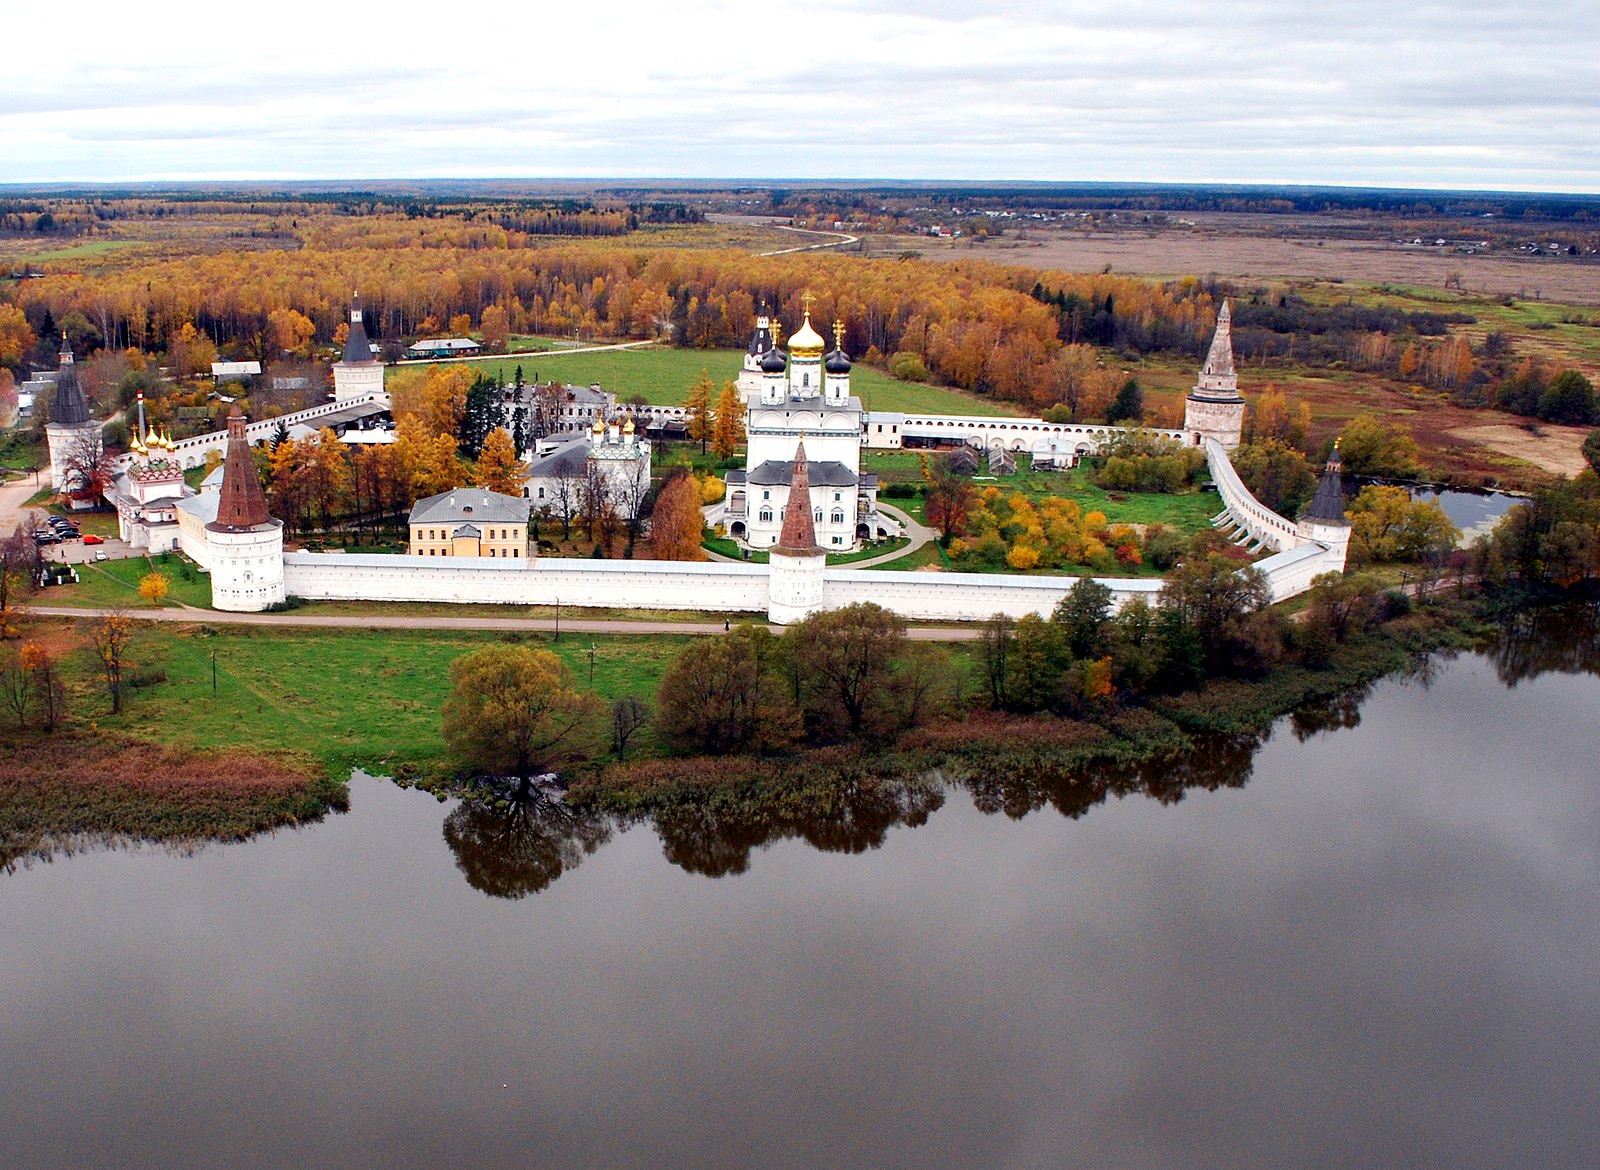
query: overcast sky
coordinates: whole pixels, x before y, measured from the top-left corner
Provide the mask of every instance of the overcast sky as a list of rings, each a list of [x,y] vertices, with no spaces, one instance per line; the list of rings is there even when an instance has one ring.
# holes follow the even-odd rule
[[[1400,1],[1015,0],[1000,6],[950,0],[827,0],[810,6],[694,0],[555,5],[487,0],[468,4],[354,3],[278,6],[167,0],[148,6],[78,0],[26,44],[14,41],[0,72],[0,182],[148,179],[466,177],[702,177],[1219,181],[1600,191],[1600,37],[1594,0],[1428,4]]]

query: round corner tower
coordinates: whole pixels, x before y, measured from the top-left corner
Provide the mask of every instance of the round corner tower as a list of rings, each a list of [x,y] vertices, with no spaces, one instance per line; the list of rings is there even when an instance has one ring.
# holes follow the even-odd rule
[[[1225,450],[1235,450],[1241,443],[1245,406],[1243,398],[1239,395],[1231,342],[1231,313],[1228,301],[1224,301],[1217,317],[1216,331],[1196,385],[1186,398],[1184,429],[1192,434],[1197,445],[1205,438],[1215,439]]]
[[[286,600],[282,523],[268,514],[263,488],[245,435],[245,420],[236,407],[228,419],[228,443],[216,520],[206,524],[206,541],[210,545],[212,605],[221,611],[258,612]]]
[[[359,294],[353,294],[349,318],[348,333],[340,361],[333,366],[335,400],[343,402],[382,394],[384,389],[384,366],[372,354],[371,345],[365,329]]]
[[[93,419],[76,371],[73,352],[63,333],[51,420],[45,426],[50,460],[51,486],[57,492],[81,491],[84,487],[79,468],[93,465],[98,459],[102,440],[101,425]]]
[[[799,621],[824,608],[826,552],[817,544],[807,464],[802,440],[797,449],[780,540],[769,552],[769,621],[779,625],[788,625]]]

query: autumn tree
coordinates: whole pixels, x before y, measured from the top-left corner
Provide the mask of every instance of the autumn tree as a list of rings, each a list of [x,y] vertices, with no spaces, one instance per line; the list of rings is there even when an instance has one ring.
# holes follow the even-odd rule
[[[609,478],[599,460],[591,456],[585,463],[579,480],[578,499],[578,508],[587,537],[591,541],[598,541],[602,533],[602,526],[611,510],[611,487]]]
[[[815,725],[824,736],[857,735],[868,729],[885,730],[892,726],[895,707],[891,700],[891,664],[904,646],[906,625],[902,617],[874,603],[864,602],[817,613],[790,627],[784,634],[784,649],[796,664],[801,703],[808,725]]]
[[[319,433],[317,440],[309,445],[306,471],[308,500],[318,513],[322,529],[328,531],[333,516],[343,512],[352,491],[351,465],[347,445],[326,426]]]
[[[466,767],[482,773],[527,777],[572,758],[581,757],[591,746],[588,739],[597,722],[598,704],[594,697],[575,688],[567,663],[548,650],[516,645],[492,645],[457,658],[449,668],[451,691],[443,707],[443,736],[452,755]]]
[[[1261,573],[1249,566],[1241,567],[1225,557],[1204,557],[1194,556],[1173,570],[1160,593],[1160,605],[1194,630],[1208,660],[1214,665],[1227,662],[1232,652],[1245,638],[1245,623],[1253,615],[1271,602],[1270,589]]]
[[[507,495],[520,496],[527,478],[528,466],[519,458],[510,434],[502,427],[496,427],[486,436],[476,464],[473,479],[474,483],[489,490]]]
[[[272,311],[268,317],[268,332],[274,347],[283,352],[303,356],[309,352],[309,345],[315,334],[315,324],[308,318],[293,308],[280,308]]]
[[[703,368],[697,380],[690,386],[685,403],[688,437],[693,441],[701,443],[702,455],[712,434],[712,421],[710,415],[710,402],[713,389],[713,382],[707,370]]]
[[[673,474],[661,491],[651,516],[651,544],[656,559],[695,561],[706,559],[701,542],[705,526],[698,490],[692,477],[681,471]]]
[[[32,531],[26,523],[19,521],[11,534],[0,538],[0,637],[10,637],[10,610],[19,595],[31,586],[42,562],[38,546],[32,538]]]
[[[681,749],[717,754],[732,751],[770,751],[788,747],[801,736],[801,718],[781,669],[778,639],[764,627],[742,625],[726,634],[700,641],[680,652],[664,673],[657,693],[657,725],[663,737]]]
[[[1361,561],[1415,560],[1442,546],[1453,547],[1461,534],[1435,501],[1414,500],[1405,488],[1374,484],[1363,486],[1351,502],[1347,514],[1352,524],[1351,551]]]
[[[157,606],[161,605],[169,593],[170,585],[169,579],[162,573],[152,570],[141,579],[138,589],[141,596],[152,605]]]
[[[1400,424],[1383,422],[1371,415],[1363,414],[1355,417],[1346,425],[1338,441],[1344,470],[1348,474],[1365,477],[1410,478],[1418,474],[1419,448],[1409,429]]]
[[[929,523],[939,530],[942,544],[948,547],[952,538],[963,531],[974,494],[971,484],[943,463],[933,475],[926,494],[924,510]]]
[[[63,461],[64,479],[73,497],[100,499],[116,477],[116,468],[114,459],[107,449],[100,429],[84,431],[74,436],[67,447]]]
[[[113,610],[91,627],[89,636],[91,645],[111,700],[113,714],[121,711],[123,675],[129,664],[127,657],[132,637],[132,623],[125,613]]]
[[[12,304],[0,303],[0,365],[14,367],[20,365],[23,356],[35,343],[35,335],[22,309]]]
[[[730,459],[745,438],[742,404],[735,384],[731,379],[724,383],[717,404],[711,442],[712,451],[722,460]]]
[[[505,308],[496,304],[487,306],[482,312],[480,326],[483,347],[492,352],[505,352],[509,344],[509,318]]]
[[[1247,442],[1254,443],[1270,440],[1301,451],[1305,450],[1311,419],[1310,405],[1302,401],[1291,407],[1285,394],[1270,383],[1252,406],[1249,417]]]

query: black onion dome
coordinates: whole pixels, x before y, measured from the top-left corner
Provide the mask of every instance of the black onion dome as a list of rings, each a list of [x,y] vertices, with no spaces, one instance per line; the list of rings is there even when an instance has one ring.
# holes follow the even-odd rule
[[[825,359],[825,369],[827,373],[839,375],[848,374],[851,370],[851,363],[849,358],[841,349],[836,347]]]
[[[768,351],[761,361],[761,368],[764,373],[783,373],[787,367],[786,357],[782,351],[774,347]]]

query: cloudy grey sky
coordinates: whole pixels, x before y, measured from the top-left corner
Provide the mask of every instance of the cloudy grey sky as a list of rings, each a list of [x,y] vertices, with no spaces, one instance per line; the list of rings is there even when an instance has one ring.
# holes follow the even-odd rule
[[[105,0],[78,0],[44,38],[8,54],[0,76],[0,182],[216,178],[555,177],[699,177],[1239,181],[1600,191],[1600,42],[1593,0],[1421,3],[1410,0],[1016,0],[997,7],[955,0],[832,0],[754,5],[718,0],[547,5],[480,0],[469,5],[340,3],[282,7],[170,0],[143,9]]]

